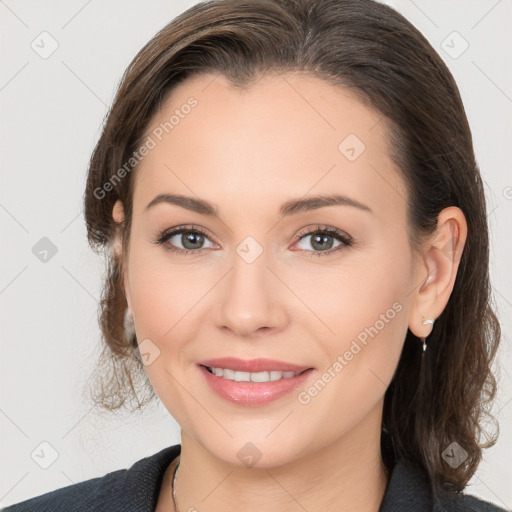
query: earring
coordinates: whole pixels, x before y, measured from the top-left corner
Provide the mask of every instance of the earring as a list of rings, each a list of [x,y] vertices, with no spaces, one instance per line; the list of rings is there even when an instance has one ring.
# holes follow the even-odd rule
[[[421,337],[420,339],[423,345],[422,347],[424,353],[426,350],[426,337]],[[424,321],[423,320],[423,325],[427,325],[431,324],[432,325],[434,324],[434,320],[432,319],[428,319]]]
[[[135,329],[133,315],[133,314],[128,306],[125,311],[123,325],[126,339],[131,343],[135,335]]]

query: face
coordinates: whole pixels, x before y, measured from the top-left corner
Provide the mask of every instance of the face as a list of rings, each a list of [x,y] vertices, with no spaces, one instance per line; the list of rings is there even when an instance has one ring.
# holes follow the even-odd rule
[[[238,90],[220,76],[205,75],[184,81],[166,98],[147,131],[145,155],[136,169],[129,257],[124,262],[125,292],[134,317],[141,352],[146,354],[146,370],[158,396],[185,433],[220,460],[240,466],[244,451],[258,450],[258,467],[282,464],[331,445],[357,431],[382,408],[383,397],[397,364],[408,326],[411,291],[416,287],[414,261],[407,235],[406,190],[389,155],[385,120],[355,99],[347,90],[304,75],[267,75],[246,90]],[[210,359],[229,357],[247,361],[264,358],[311,369],[296,377],[289,377],[268,383],[240,382],[209,373],[200,364]],[[153,199],[162,194],[191,198],[181,204]],[[338,196],[338,201],[308,201],[316,196]],[[207,201],[217,214],[210,212],[193,201]],[[120,202],[114,209],[114,217],[120,220]],[[217,366],[232,369],[229,361]]]

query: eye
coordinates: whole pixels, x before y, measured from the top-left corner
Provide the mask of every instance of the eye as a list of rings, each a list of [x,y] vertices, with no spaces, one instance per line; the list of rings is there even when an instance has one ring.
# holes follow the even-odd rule
[[[194,226],[184,226],[165,231],[164,231],[154,243],[163,245],[166,250],[180,254],[200,253],[203,249],[210,248],[215,248],[215,244],[209,240],[208,236],[201,228]],[[212,246],[204,247],[205,241],[209,241]]]
[[[313,256],[313,257],[331,254],[352,245],[352,238],[335,228],[320,226],[315,226],[314,229],[310,229],[307,231],[303,231],[297,235],[298,239],[297,244],[302,244],[301,249],[309,253],[308,257]],[[308,247],[312,247],[313,251],[309,250]],[[309,237],[310,241],[306,241]],[[338,241],[338,245],[334,244]]]
[[[318,256],[329,255],[353,244],[352,238],[339,230],[331,227],[316,225],[313,229],[303,230],[297,235],[295,245],[302,244],[299,248],[308,254],[308,257],[313,256]],[[179,254],[185,254],[200,253],[205,249],[217,247],[215,243],[211,242],[206,232],[196,226],[182,226],[162,232],[157,240],[152,243],[161,245],[167,250]],[[209,242],[210,246],[204,247],[205,242]],[[313,250],[309,250],[308,246],[313,248]],[[309,242],[305,241],[310,238]],[[334,244],[338,241],[338,245]]]

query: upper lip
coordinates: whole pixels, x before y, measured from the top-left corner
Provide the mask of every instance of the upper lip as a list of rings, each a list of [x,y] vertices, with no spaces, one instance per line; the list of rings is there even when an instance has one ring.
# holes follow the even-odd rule
[[[197,364],[205,366],[218,368],[229,369],[237,371],[253,372],[272,371],[288,371],[299,372],[311,368],[310,366],[299,365],[283,361],[264,358],[261,358],[249,360],[244,360],[232,357],[227,357],[223,358],[219,358],[204,360]]]

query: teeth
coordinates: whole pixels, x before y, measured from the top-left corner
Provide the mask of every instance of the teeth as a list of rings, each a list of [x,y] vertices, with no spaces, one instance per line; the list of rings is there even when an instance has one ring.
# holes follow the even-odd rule
[[[229,380],[233,380],[239,382],[266,382],[289,378],[298,375],[303,372],[284,371],[286,372],[278,371],[248,372],[230,370],[232,369],[214,368],[208,367],[211,373],[219,377],[222,377]]]

